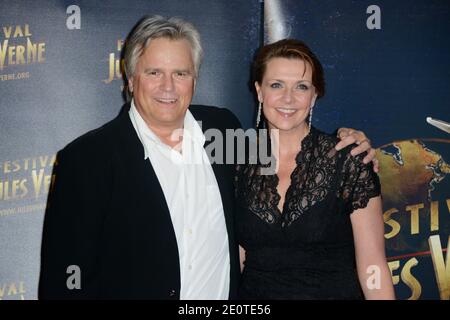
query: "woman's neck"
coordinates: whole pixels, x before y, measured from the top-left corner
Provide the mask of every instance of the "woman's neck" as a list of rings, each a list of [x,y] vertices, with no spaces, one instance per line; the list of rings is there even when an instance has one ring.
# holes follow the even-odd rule
[[[279,155],[282,157],[286,155],[298,154],[301,148],[301,144],[302,140],[306,137],[309,131],[309,126],[305,123],[292,130],[282,130],[271,128],[271,136],[275,143],[275,148],[278,143],[279,149]]]

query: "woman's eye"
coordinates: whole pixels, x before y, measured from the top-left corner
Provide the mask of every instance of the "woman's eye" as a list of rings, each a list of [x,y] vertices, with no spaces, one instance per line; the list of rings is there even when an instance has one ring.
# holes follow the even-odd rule
[[[273,83],[269,86],[272,88],[281,88],[281,84],[279,83]]]
[[[303,84],[299,84],[298,87],[299,89],[304,90],[308,90],[309,88],[307,85]]]

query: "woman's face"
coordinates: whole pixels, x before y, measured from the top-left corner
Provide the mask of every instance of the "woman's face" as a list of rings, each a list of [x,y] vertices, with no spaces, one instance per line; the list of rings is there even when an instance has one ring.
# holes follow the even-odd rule
[[[312,69],[309,63],[299,59],[277,58],[271,58],[266,65],[266,70],[261,84],[255,83],[258,99],[263,105],[263,111],[268,123],[270,129],[278,129],[284,131],[301,131],[307,126],[306,119],[308,117],[310,108],[314,103],[317,96],[315,88],[312,83]]]

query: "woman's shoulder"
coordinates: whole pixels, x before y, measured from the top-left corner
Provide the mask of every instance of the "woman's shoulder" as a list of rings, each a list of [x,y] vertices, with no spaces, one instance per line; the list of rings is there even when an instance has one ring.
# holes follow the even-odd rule
[[[313,128],[310,130],[315,130],[316,141],[316,145],[320,147],[326,152],[331,152],[331,149],[334,149],[337,144],[340,140],[336,135],[327,133],[319,129]],[[362,160],[367,154],[367,152],[364,152],[355,156],[351,155],[351,150],[358,146],[355,142],[336,152],[336,156],[339,158],[350,160],[357,162],[362,162]]]
[[[336,136],[332,135],[314,127],[311,127],[310,133],[302,144],[302,150],[317,150],[321,156],[334,157],[338,154],[335,147],[339,140]]]
[[[335,146],[338,143],[339,139],[334,135],[323,131],[314,127],[311,127],[311,132],[313,136],[315,136],[319,143],[323,143]]]

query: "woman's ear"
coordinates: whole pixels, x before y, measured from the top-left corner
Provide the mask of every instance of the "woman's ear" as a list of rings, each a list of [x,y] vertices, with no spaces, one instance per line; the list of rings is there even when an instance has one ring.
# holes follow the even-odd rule
[[[254,83],[258,99],[258,101],[262,103],[263,101],[261,90],[261,88],[260,84],[256,81]]]
[[[310,108],[312,108],[314,106],[318,95],[316,93],[312,99]]]

